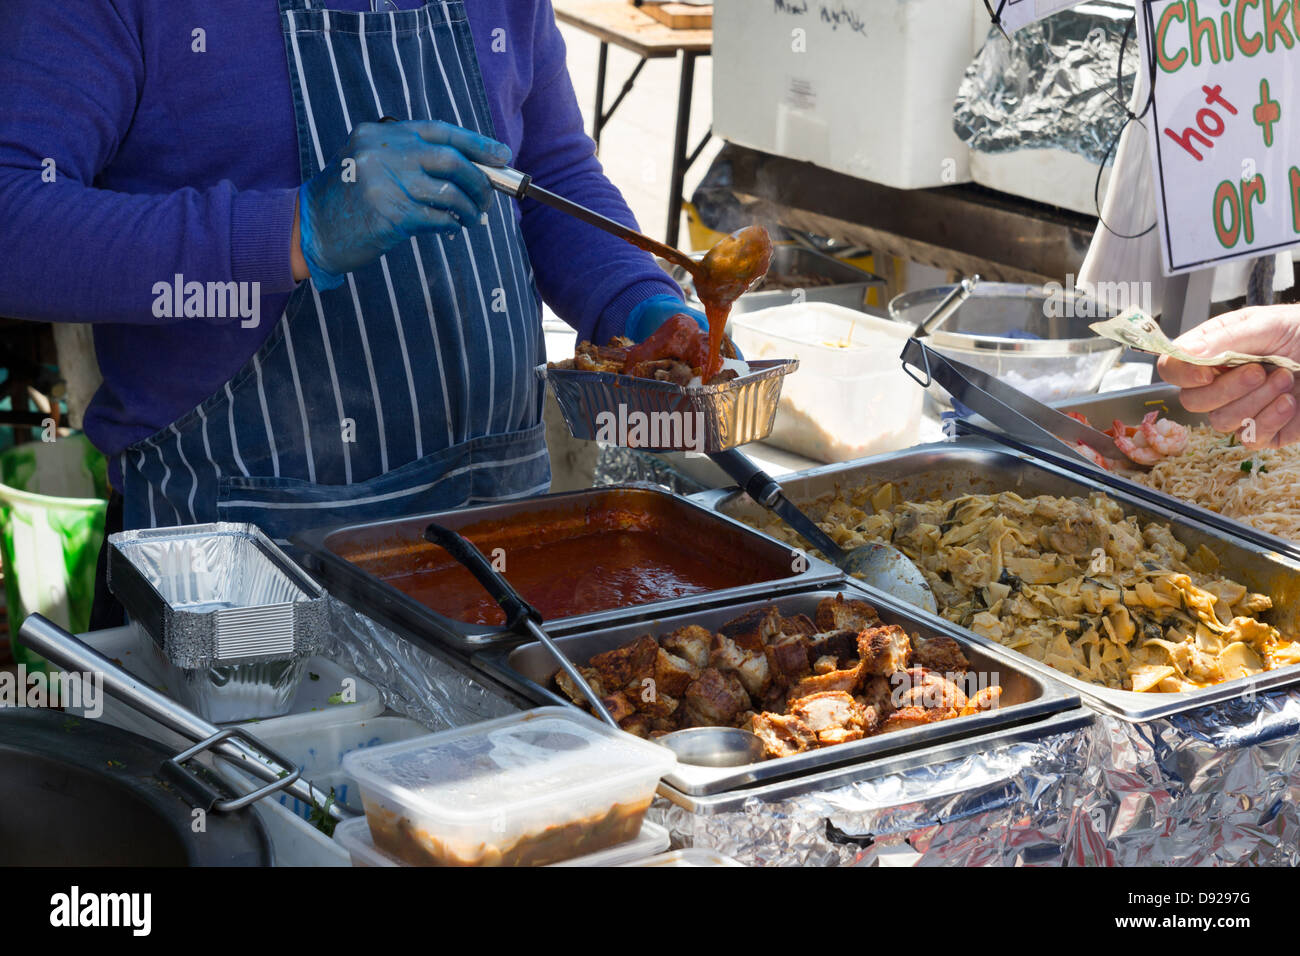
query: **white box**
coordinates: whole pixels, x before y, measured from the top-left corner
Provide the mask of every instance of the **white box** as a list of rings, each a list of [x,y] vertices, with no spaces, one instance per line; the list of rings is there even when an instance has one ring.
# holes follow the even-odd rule
[[[1095,196],[1098,165],[1086,157],[1060,148],[1027,149],[991,154],[974,150],[970,151],[970,169],[973,181],[991,189],[1091,216],[1099,215]],[[1104,202],[1113,167],[1106,167],[1102,176],[1100,198]]]
[[[715,133],[729,141],[897,188],[923,188],[970,181],[968,150],[953,132],[953,101],[974,50],[976,7],[987,20],[979,0],[716,0],[714,8],[713,124]]]

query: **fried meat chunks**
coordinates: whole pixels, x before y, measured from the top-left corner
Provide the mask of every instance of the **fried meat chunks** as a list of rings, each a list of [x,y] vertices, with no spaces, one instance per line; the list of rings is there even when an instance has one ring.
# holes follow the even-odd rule
[[[755,608],[721,625],[716,632],[690,624],[658,638],[648,634],[618,648],[594,656],[581,670],[622,728],[640,736],[653,736],[695,726],[733,726],[749,728],[763,740],[768,757],[789,756],[878,734],[981,712],[996,706],[1002,689],[989,686],[968,699],[960,685],[970,665],[959,644],[951,638],[910,636],[899,626],[883,624],[870,604],[838,595],[820,602],[814,615],[783,615],[776,605]],[[562,671],[555,676],[557,684],[571,699],[583,704],[584,697]]]

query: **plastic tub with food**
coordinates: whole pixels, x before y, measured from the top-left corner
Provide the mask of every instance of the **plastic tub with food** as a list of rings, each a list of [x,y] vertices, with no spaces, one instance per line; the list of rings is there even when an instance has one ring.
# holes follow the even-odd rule
[[[767,443],[827,463],[846,461],[912,446],[917,440],[924,394],[905,374],[898,357],[910,331],[893,322],[834,304],[807,302],[736,315],[732,323],[734,342],[750,361],[779,356],[799,359],[799,371],[787,378],[779,400],[774,424]]]
[[[374,847],[412,865],[493,866],[540,866],[598,851],[636,838],[661,776],[675,768],[677,758],[665,748],[629,737],[569,708],[549,707],[389,745],[350,753],[344,759],[344,770],[358,781]]]
[[[667,850],[671,843],[668,831],[662,827],[647,821],[643,823],[639,834],[630,840],[603,850],[551,864],[558,867],[610,866],[628,865],[633,861],[645,860],[648,855],[661,853]],[[408,864],[375,847],[365,818],[355,818],[338,824],[334,832],[334,840],[348,851],[353,867],[400,867]]]

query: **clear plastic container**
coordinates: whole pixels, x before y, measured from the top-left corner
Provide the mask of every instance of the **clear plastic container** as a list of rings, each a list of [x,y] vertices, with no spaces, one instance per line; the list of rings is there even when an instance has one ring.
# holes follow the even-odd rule
[[[645,858],[649,854],[659,854],[670,846],[670,834],[663,827],[643,821],[640,832],[634,839],[592,854],[551,864],[558,867],[617,866]],[[355,867],[398,867],[408,865],[375,847],[365,818],[357,818],[337,824],[334,831],[334,840],[347,850]]]
[[[360,785],[371,836],[377,848],[413,865],[543,865],[588,854],[636,837],[660,778],[676,765],[676,757],[665,748],[621,733],[569,707],[547,707],[387,746],[353,752],[344,758],[343,767]]]
[[[342,762],[347,753],[369,747],[377,747],[428,735],[429,729],[415,721],[396,715],[363,716],[356,720],[309,728],[294,727],[278,728],[268,727],[270,720],[251,730],[261,742],[301,768],[303,777],[323,793],[333,792],[337,802],[358,811],[363,810],[357,784],[342,768]],[[231,780],[244,792],[260,784],[260,779],[223,760],[215,763],[217,772]],[[311,820],[314,807],[281,790],[272,798],[302,819]]]
[[[806,302],[735,316],[732,322],[733,340],[747,359],[799,358],[799,370],[786,377],[768,444],[826,463],[846,461],[915,445],[921,421],[924,392],[902,369],[899,357],[910,331],[886,319],[828,303]]]
[[[622,864],[622,866],[636,867],[742,867],[742,864],[711,849],[690,847]]]

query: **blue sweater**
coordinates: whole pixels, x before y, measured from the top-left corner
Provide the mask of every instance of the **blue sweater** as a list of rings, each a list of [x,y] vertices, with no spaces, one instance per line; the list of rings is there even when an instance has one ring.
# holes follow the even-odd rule
[[[295,190],[301,180],[285,49],[275,0],[1,0],[0,5],[0,315],[35,320],[91,323],[104,382],[86,413],[84,429],[97,447],[111,455],[164,427],[216,390],[246,362],[270,333],[295,285],[289,262]],[[632,226],[634,219],[616,188],[606,179],[583,127],[550,0],[471,0],[466,4],[498,137],[515,151],[514,164],[542,184]],[[630,308],[650,295],[679,291],[645,253],[551,209],[527,200],[516,210],[542,297],[585,338],[601,341],[620,333]],[[155,318],[153,285],[179,274],[208,281],[260,281],[261,326],[242,329],[240,320]],[[329,0],[331,9],[368,10],[369,0]],[[492,52],[493,31],[503,27],[508,53]],[[192,51],[194,28],[204,28],[206,52]],[[397,0],[400,8],[421,6],[420,0]]]

